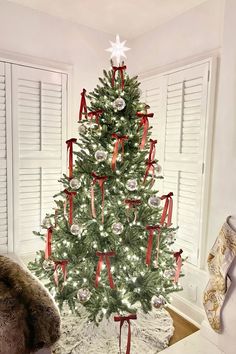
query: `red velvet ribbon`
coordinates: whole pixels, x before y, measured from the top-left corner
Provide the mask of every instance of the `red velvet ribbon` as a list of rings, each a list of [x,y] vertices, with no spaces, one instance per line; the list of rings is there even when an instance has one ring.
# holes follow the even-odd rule
[[[121,145],[122,151],[122,159],[124,155],[124,141],[127,140],[128,140],[128,136],[124,135],[125,136],[120,136],[115,133],[113,133],[112,136],[112,138],[116,139],[116,141],[114,147],[113,155],[112,160],[112,170],[114,171],[116,167],[116,162],[118,154],[119,149],[119,145]]]
[[[54,280],[57,287],[59,283],[58,280],[58,273],[57,271],[59,267],[61,267],[63,275],[64,281],[65,283],[67,276],[67,268],[68,260],[57,260],[59,261],[54,261]]]
[[[104,202],[105,196],[104,189],[104,185],[105,181],[109,178],[106,176],[99,176],[94,172],[92,172],[93,182],[92,180],[91,193],[91,205],[92,215],[95,219],[96,217],[95,201],[94,190],[94,186],[98,181],[99,186],[101,190],[102,198],[102,223],[104,223]]]
[[[126,68],[126,66],[124,65],[122,66],[118,66],[120,67],[113,66],[112,69],[113,70],[112,77],[112,87],[114,87],[116,73],[117,71],[120,75],[121,79],[121,88],[123,91],[124,87],[124,71]]]
[[[147,165],[145,174],[143,183],[145,183],[149,173],[149,170],[152,174],[152,179],[151,186],[153,185],[155,181],[154,176],[155,178],[155,171],[154,164],[156,164],[156,161],[154,160],[152,161],[147,161],[146,164]]]
[[[174,253],[174,256],[176,260],[176,270],[174,280],[175,284],[176,283],[178,282],[181,270],[182,264],[182,259],[181,255],[183,252],[183,251],[181,248],[179,251]]]
[[[121,354],[121,337],[122,327],[125,321],[128,323],[128,332],[127,343],[126,354],[130,354],[131,346],[131,327],[130,320],[134,320],[137,319],[137,315],[135,314],[130,314],[132,315],[124,316],[115,316],[114,319],[115,322],[120,322],[120,331],[119,342],[119,346],[120,354]]]
[[[92,111],[88,113],[88,117],[91,119],[95,117],[96,123],[98,125],[100,124],[100,120],[99,122],[100,117],[103,113],[103,110],[95,110],[97,111]]]
[[[72,225],[73,221],[73,197],[76,196],[77,193],[74,191],[69,191],[66,189],[65,188],[64,192],[67,196],[67,199],[69,203],[69,215],[68,220],[70,225]]]
[[[151,261],[152,247],[153,243],[154,233],[157,229],[158,231],[158,236],[157,245],[159,249],[159,244],[160,230],[160,226],[158,225],[152,225],[154,226],[148,225],[147,227],[146,225],[146,230],[149,231],[148,243],[147,247],[146,258],[146,264],[149,265],[150,265]]]
[[[52,240],[53,228],[51,227],[47,229],[46,242],[45,254],[45,258],[46,260],[51,256],[52,250],[51,246],[52,242]]]
[[[142,140],[140,145],[140,149],[143,149],[145,145],[148,132],[149,124],[148,118],[151,118],[155,115],[152,113],[145,113],[137,112],[136,115],[137,117],[141,118],[139,126],[141,128],[143,125],[143,133]]]
[[[87,108],[85,94],[86,94],[86,90],[84,88],[81,94],[80,110],[79,111],[79,121],[83,120],[82,119],[83,113],[85,116],[86,119],[87,117]]]
[[[68,158],[69,166],[68,165],[69,173],[69,178],[72,178],[73,176],[73,143],[76,143],[77,141],[77,139],[76,138],[72,138],[66,141],[68,154]]]
[[[107,268],[108,276],[110,287],[110,288],[114,289],[115,288],[115,284],[114,284],[111,271],[110,258],[110,257],[115,256],[115,252],[112,251],[108,252],[99,252],[100,251],[96,252],[96,254],[99,258],[97,267],[96,272],[95,287],[97,288],[99,283],[99,279],[102,267],[103,262],[104,258],[106,263]]]
[[[153,161],[155,158],[156,147],[155,146],[157,142],[157,140],[153,140],[151,139],[149,140],[150,144],[150,149],[149,154],[148,161]]]
[[[166,226],[168,227],[172,224],[171,219],[172,221],[173,204],[173,200],[172,199],[173,194],[171,191],[169,194],[161,196],[160,198],[161,200],[165,200],[165,203],[162,214],[160,224],[163,225],[167,217],[167,221]]]

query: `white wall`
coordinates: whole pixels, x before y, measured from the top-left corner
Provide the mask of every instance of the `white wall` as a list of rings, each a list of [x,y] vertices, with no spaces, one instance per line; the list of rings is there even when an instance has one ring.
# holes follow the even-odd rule
[[[76,125],[77,115],[80,99],[80,93],[83,87],[90,90],[94,87],[98,80],[98,76],[102,74],[102,68],[109,68],[109,54],[103,50],[108,47],[108,41],[112,36],[60,19],[6,1],[0,0],[0,51],[7,51],[49,60],[67,63],[73,65],[73,80],[72,84],[73,90],[73,105],[71,114],[73,134],[76,134]]]

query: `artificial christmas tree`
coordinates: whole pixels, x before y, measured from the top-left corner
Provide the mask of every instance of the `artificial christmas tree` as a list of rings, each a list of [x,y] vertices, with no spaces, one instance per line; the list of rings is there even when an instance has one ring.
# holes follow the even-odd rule
[[[104,72],[104,78],[99,78],[100,84],[89,94],[83,89],[79,114],[79,139],[71,139],[66,142],[68,153],[68,174],[61,179],[62,191],[55,197],[56,214],[47,215],[42,225],[46,232],[34,233],[46,240],[46,250],[38,252],[36,260],[30,264],[30,268],[40,279],[48,279],[46,285],[53,294],[60,308],[65,300],[72,310],[76,312],[78,301],[85,306],[91,320],[98,322],[105,316],[116,314],[115,320],[121,323],[135,319],[140,304],[143,311],[148,312],[154,307],[158,308],[167,303],[169,294],[182,288],[178,284],[182,264],[181,251],[173,253],[174,229],[171,222],[172,210],[172,193],[158,196],[158,179],[162,178],[160,174],[161,168],[155,158],[156,140],[150,139],[149,119],[158,119],[148,112],[150,107],[140,101],[140,91],[137,77],[130,78],[125,71],[127,67],[123,63],[117,66],[112,65],[112,70]],[[79,147],[76,152],[75,145]]]

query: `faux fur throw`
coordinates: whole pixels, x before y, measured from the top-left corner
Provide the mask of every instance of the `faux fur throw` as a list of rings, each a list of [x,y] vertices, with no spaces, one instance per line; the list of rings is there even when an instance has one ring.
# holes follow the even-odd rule
[[[34,352],[43,347],[49,347],[55,343],[60,337],[60,318],[59,313],[55,305],[53,300],[46,289],[26,270],[25,270],[16,263],[4,256],[0,256],[0,354],[26,354]]]

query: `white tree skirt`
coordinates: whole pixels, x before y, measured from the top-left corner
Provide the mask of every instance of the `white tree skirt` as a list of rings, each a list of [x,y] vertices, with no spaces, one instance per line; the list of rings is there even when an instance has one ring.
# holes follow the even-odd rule
[[[62,336],[59,342],[53,352],[55,354],[119,354],[119,332],[120,322],[114,322],[113,317],[108,320],[104,318],[98,327],[93,323],[88,321],[86,312],[83,306],[81,306],[81,318],[66,312],[62,313]],[[140,311],[137,315],[137,320],[131,320],[131,354],[155,354],[167,347],[170,339],[174,331],[173,322],[168,312],[164,309],[154,309],[150,314],[144,314]],[[126,352],[126,348],[128,327],[125,322],[122,328],[122,354]]]

